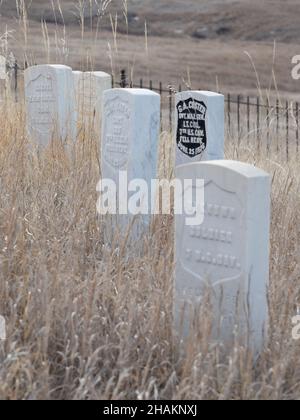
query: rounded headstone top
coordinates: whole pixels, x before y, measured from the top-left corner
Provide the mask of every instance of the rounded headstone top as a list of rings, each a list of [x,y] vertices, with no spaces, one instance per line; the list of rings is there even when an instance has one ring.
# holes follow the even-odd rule
[[[160,96],[159,94],[155,92],[148,89],[130,88],[116,88],[111,90],[116,93],[126,93],[132,95],[139,96],[137,95],[144,96]]]
[[[87,72],[84,74],[96,76],[97,77],[107,77],[111,78],[111,75],[105,72],[101,71],[95,71],[91,72]]]
[[[247,178],[269,177],[269,174],[263,170],[254,166],[250,164],[238,161],[230,160],[212,160],[210,161],[200,162],[196,162],[188,164],[181,165],[177,167],[177,171],[183,171],[189,168],[189,167],[195,169],[198,167],[205,168],[217,169],[218,168],[230,171],[235,172]]]
[[[192,95],[190,96],[197,95],[202,95],[208,97],[225,97],[222,94],[210,91],[190,90],[192,91],[183,91],[178,93],[178,95]]]
[[[41,65],[37,65],[29,67],[25,70],[28,71],[26,72],[36,70],[34,71],[53,70],[57,70],[62,71],[60,70],[67,71],[72,71],[72,68],[68,66],[64,65],[50,64],[43,64]]]

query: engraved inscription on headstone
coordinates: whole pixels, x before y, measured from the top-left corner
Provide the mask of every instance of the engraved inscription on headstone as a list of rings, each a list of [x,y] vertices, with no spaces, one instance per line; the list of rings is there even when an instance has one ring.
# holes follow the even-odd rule
[[[176,166],[187,163],[220,159],[224,159],[224,96],[213,92],[199,91],[178,92],[175,99],[176,105],[176,110],[175,114],[176,118]]]
[[[41,74],[35,79],[31,80],[27,86],[27,90],[28,94],[26,98],[27,102],[28,118],[28,122],[32,130],[33,130],[41,134],[47,134],[51,133],[57,119],[57,111],[55,94],[56,88],[55,82],[50,73],[48,74]]]
[[[178,122],[177,127],[177,147],[181,152],[190,157],[195,157],[202,154],[206,148],[207,141],[206,134],[206,114],[207,108],[205,104],[190,97],[189,99],[177,102],[177,113]]]
[[[156,178],[158,141],[159,137],[160,111],[160,96],[152,91],[144,89],[111,89],[104,92],[103,107],[102,138],[102,177],[118,180],[119,170],[127,170],[129,183],[134,178],[144,179],[151,184],[151,179]]]
[[[242,254],[242,249],[239,245],[242,237],[242,227],[241,223],[242,207],[236,195],[221,188],[212,181],[206,185],[205,190],[206,201],[205,206],[205,222],[200,226],[187,227],[183,229],[180,256],[180,262],[183,268],[192,273],[203,282],[209,278],[212,283],[219,281],[231,280],[240,276],[244,258]]]
[[[115,169],[121,169],[126,167],[128,161],[129,151],[129,145],[130,121],[131,113],[128,102],[124,101],[118,95],[112,99],[107,101],[106,100],[104,113],[105,121],[105,140],[103,148],[103,156],[106,163],[110,165]]]
[[[270,177],[264,172],[250,165],[238,162],[221,160],[180,166],[176,169],[178,179],[205,179],[204,194],[205,199],[204,222],[199,226],[186,226],[182,216],[176,216],[176,295],[175,314],[179,312],[185,302],[200,302],[206,288],[212,291],[215,324],[213,334],[215,339],[226,342],[232,339],[235,326],[238,325],[240,337],[251,333],[253,349],[259,350],[263,343],[263,333],[267,320],[267,290],[269,270],[269,236],[270,214]],[[185,326],[187,331],[190,320],[185,316]],[[217,336],[220,321],[221,325],[220,336]]]

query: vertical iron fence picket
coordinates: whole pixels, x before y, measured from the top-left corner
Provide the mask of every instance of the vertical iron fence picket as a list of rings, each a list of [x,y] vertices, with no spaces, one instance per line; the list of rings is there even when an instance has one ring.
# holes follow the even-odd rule
[[[251,130],[250,123],[251,116],[250,111],[250,98],[251,97],[247,96],[247,142],[249,146],[249,135]]]
[[[240,95],[238,95],[237,100],[237,130],[238,142],[238,146],[240,146],[241,130],[240,112],[241,103],[241,99]]]
[[[169,87],[169,130],[172,135],[172,123],[173,107],[173,102],[172,100],[173,96],[173,92],[172,87]]]

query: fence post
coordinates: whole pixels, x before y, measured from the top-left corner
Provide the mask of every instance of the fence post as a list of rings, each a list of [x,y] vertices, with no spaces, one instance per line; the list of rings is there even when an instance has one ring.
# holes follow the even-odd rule
[[[241,133],[240,116],[240,106],[241,98],[239,94],[237,97],[237,116],[238,132],[238,146],[240,146]]]
[[[250,98],[251,97],[247,96],[247,130],[248,142],[249,144],[250,130]]]
[[[129,85],[127,83],[126,70],[124,69],[121,70],[121,75],[120,86],[121,88],[125,88]]]
[[[163,97],[162,99],[163,91],[163,86],[161,81],[159,84],[159,93],[161,97],[161,101],[160,116],[161,128],[161,132],[163,132]]]
[[[173,104],[172,99],[172,95],[173,93],[171,85],[169,88],[169,126],[171,135],[173,134],[172,129],[172,108]]]

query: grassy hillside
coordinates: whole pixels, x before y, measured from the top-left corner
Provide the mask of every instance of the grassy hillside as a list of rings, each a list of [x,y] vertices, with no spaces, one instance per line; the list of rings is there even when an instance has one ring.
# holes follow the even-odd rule
[[[298,99],[299,85],[291,77],[291,57],[299,53],[300,30],[298,23],[298,2],[291,0],[244,1],[184,0],[130,0],[126,1],[114,0],[81,1],[71,0],[53,1],[54,6],[47,0],[26,2],[26,14],[22,13],[23,0],[18,0],[18,9],[14,1],[3,0],[0,5],[0,49],[11,52],[22,62],[26,56],[28,63],[66,63],[77,69],[96,68],[111,72],[118,78],[120,69],[125,67],[135,80],[152,78],[156,82],[161,81],[165,84],[186,85],[199,89],[219,90],[226,92],[257,95],[259,87],[265,92],[270,88],[291,99]],[[254,64],[260,79],[258,82],[254,69]],[[7,29],[8,36],[2,36]]]
[[[144,20],[148,22],[150,34],[166,36],[180,36],[184,35],[202,39],[213,39],[265,41],[291,42],[295,43],[300,41],[300,31],[298,21],[299,2],[295,0],[268,0],[264,1],[254,0],[250,2],[245,0],[128,0],[127,5],[131,33],[144,34]],[[96,0],[83,2],[66,0],[61,0],[59,8],[57,0],[53,2],[54,8],[49,0],[34,0],[26,3],[30,20],[39,22],[43,19],[49,23],[57,22],[75,26],[78,22],[81,9],[85,18],[89,20],[91,15],[95,21],[103,10],[106,0]],[[15,2],[11,0],[3,0],[0,8],[2,17],[16,17],[17,9]],[[113,14],[117,12],[121,15],[123,1],[117,0],[110,0],[106,11]],[[120,31],[126,31],[124,23],[120,21]],[[104,26],[109,29],[109,20],[105,18]],[[60,6],[63,13],[64,19],[60,13]]]

